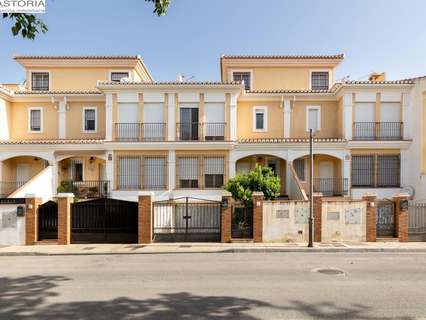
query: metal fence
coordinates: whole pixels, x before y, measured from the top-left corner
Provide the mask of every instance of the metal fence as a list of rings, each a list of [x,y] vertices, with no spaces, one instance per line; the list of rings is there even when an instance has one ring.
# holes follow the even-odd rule
[[[73,193],[76,197],[83,198],[101,198],[108,197],[110,193],[110,181],[106,180],[89,180],[79,181],[67,180],[61,182],[58,192],[68,192]]]
[[[226,123],[220,122],[209,122],[205,123],[193,122],[188,122],[184,123],[176,123],[176,140],[179,141],[225,141]]]
[[[426,234],[426,203],[413,202],[409,202],[409,223],[408,230],[409,234]]]
[[[314,192],[321,192],[325,196],[342,196],[348,194],[348,178],[313,178],[313,186]]]
[[[153,225],[154,241],[164,241],[168,242],[175,241],[220,241],[221,215],[221,207],[220,202],[203,199],[186,197],[169,200],[153,202],[153,213],[154,221]]]
[[[122,142],[160,142],[166,140],[167,132],[167,127],[165,123],[115,123],[115,140]]]
[[[378,141],[387,140],[402,140],[402,134],[403,122],[354,122],[353,125],[353,140],[380,140]]]

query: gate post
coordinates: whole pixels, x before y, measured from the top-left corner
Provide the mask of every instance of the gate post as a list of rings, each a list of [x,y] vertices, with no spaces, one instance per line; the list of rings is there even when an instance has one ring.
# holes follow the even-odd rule
[[[321,193],[313,193],[313,210],[314,222],[313,220],[314,228],[314,242],[321,242],[322,238],[322,205],[323,197],[322,199],[323,194]]]
[[[154,197],[154,192],[139,192],[138,201],[138,244],[147,244],[152,242],[152,204]]]
[[[253,192],[252,194],[253,208],[253,241],[256,242],[262,242],[263,240],[263,202],[264,196],[263,192]]]
[[[403,203],[409,200],[410,196],[407,194],[401,193],[394,196],[393,198],[395,205],[395,230],[396,236],[400,242],[408,242],[408,203]]]
[[[224,191],[222,194],[221,216],[221,242],[227,243],[231,241],[231,235],[232,215],[232,205],[233,207],[232,195],[230,192]],[[223,204],[227,204],[226,206]]]
[[[375,194],[367,193],[363,195],[362,199],[367,202],[366,205],[366,241],[369,242],[376,242],[376,231],[377,227],[376,222],[377,217],[376,208],[376,201],[377,195]]]
[[[72,193],[60,193],[57,195],[58,199],[58,245],[67,245],[71,243],[71,203],[73,202],[74,194]]]
[[[26,195],[26,199],[25,201],[26,205],[25,224],[25,245],[34,245],[37,240],[38,242],[38,208],[42,202],[42,198],[37,198],[33,195]]]

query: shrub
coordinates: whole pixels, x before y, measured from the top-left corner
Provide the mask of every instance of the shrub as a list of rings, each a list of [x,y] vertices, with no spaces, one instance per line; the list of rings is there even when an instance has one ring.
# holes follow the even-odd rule
[[[263,167],[257,164],[254,170],[244,174],[239,174],[234,178],[229,180],[225,186],[225,190],[230,191],[234,199],[239,200],[247,204],[251,204],[252,200],[252,192],[257,191],[262,191],[266,200],[273,199],[279,195],[280,191],[280,178],[276,176],[272,169],[268,167]]]

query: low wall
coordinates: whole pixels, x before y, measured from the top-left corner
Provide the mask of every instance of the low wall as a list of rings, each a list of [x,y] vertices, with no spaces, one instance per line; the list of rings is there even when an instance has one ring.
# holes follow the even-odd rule
[[[263,242],[298,242],[307,241],[308,237],[309,201],[264,201],[263,206]]]
[[[25,217],[17,217],[17,206],[25,206],[25,204],[0,204],[0,245],[25,245]]]
[[[366,219],[367,205],[365,201],[328,201],[323,198],[322,207],[322,226],[321,230],[322,236],[322,242],[342,241],[355,242],[361,242],[366,241]]]

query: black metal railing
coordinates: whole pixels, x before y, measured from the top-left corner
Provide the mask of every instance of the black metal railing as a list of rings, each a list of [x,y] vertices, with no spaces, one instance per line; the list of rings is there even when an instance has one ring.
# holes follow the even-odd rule
[[[194,122],[186,122],[182,123],[176,123],[176,140],[179,141],[224,141],[226,133],[226,123],[222,122],[208,122],[204,123]]]
[[[348,194],[348,178],[313,178],[313,186],[314,192],[321,192],[325,196],[343,196]]]
[[[0,198],[3,198],[7,197],[15,191],[24,185],[27,181],[0,181]]]
[[[353,122],[353,140],[364,141],[375,141],[398,140],[402,140],[403,136],[402,137],[403,122]]]
[[[165,141],[167,136],[167,127],[166,123],[115,123],[115,141],[126,142],[158,142]]]
[[[110,181],[106,180],[91,180],[77,181],[67,180],[61,182],[58,188],[58,194],[63,192],[68,193],[74,193],[75,197],[82,198],[104,198],[109,196],[110,192]]]
[[[400,155],[354,155],[352,158],[352,187],[369,188],[389,188],[400,187]]]

